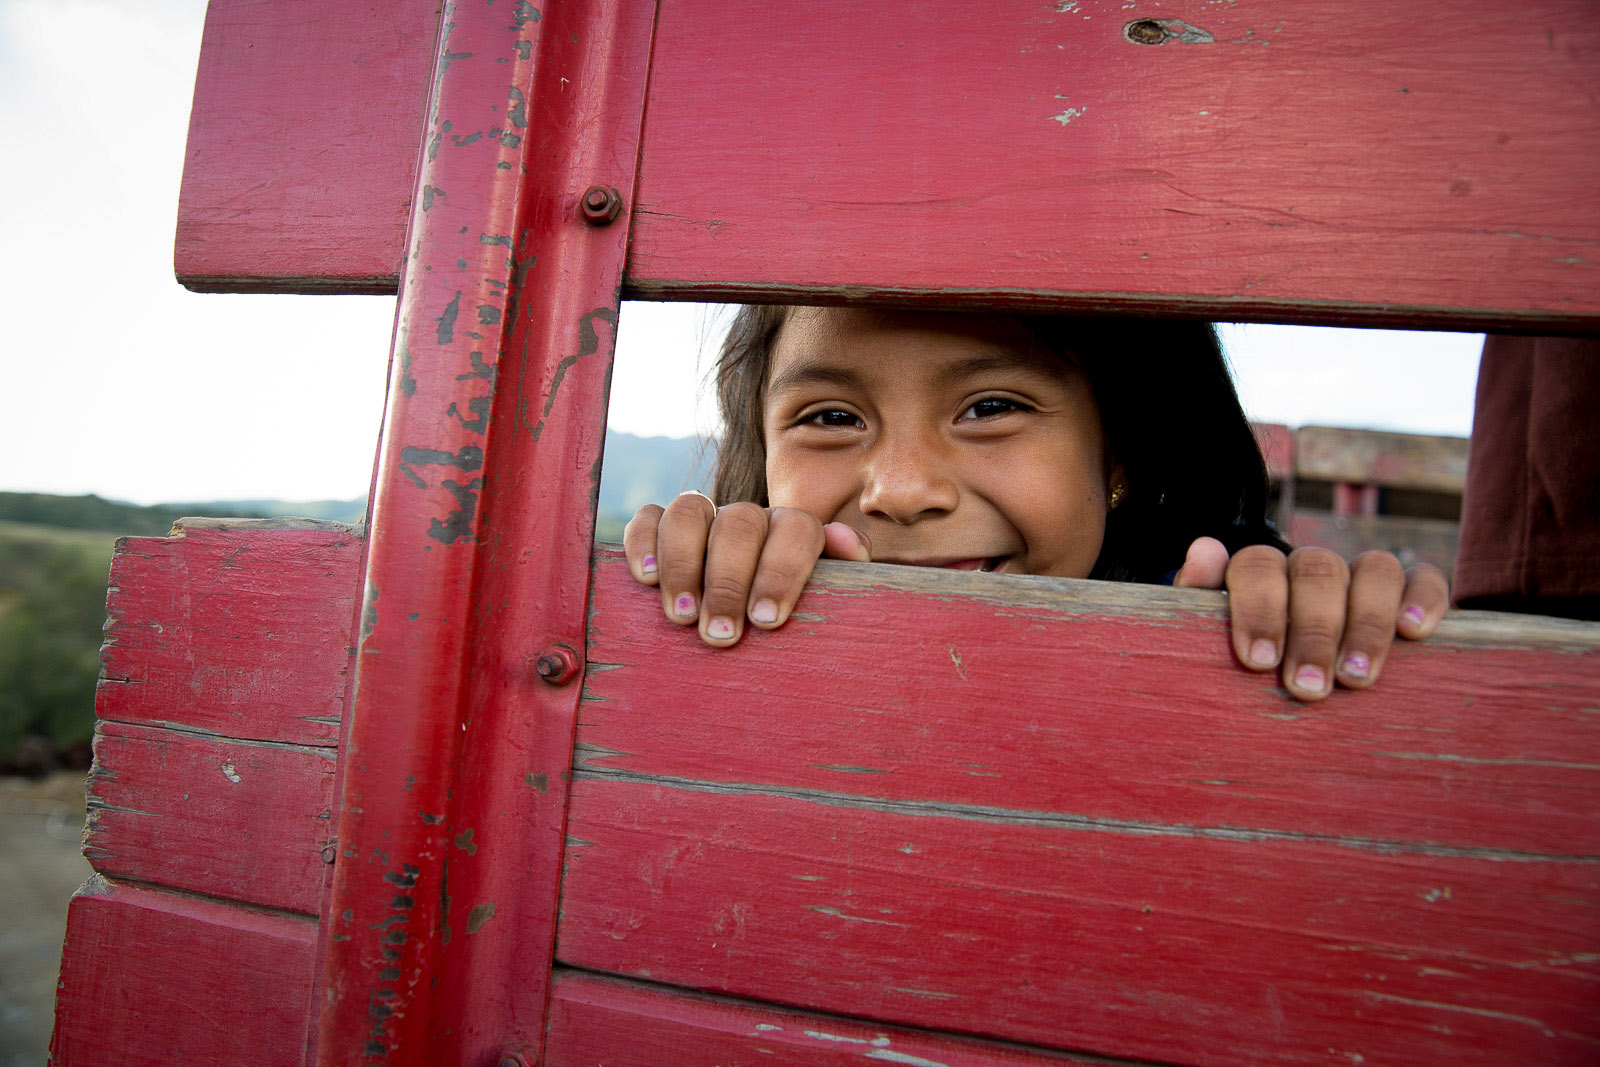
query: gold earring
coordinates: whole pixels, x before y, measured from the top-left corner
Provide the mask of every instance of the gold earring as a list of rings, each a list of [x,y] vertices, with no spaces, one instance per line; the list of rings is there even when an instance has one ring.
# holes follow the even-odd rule
[[[1110,493],[1108,504],[1108,510],[1113,510],[1117,508],[1126,494],[1127,490],[1127,486],[1123,483],[1119,483],[1113,486]]]

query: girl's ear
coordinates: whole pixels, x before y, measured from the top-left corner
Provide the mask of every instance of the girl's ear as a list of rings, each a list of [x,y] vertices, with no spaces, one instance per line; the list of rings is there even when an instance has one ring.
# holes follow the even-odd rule
[[[1125,468],[1120,462],[1113,462],[1109,471],[1107,481],[1107,501],[1108,511],[1114,510],[1121,504],[1129,489]]]

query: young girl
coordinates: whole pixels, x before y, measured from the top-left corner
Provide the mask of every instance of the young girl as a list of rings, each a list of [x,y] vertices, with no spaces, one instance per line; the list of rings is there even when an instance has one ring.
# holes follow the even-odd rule
[[[739,641],[746,623],[766,630],[784,625],[817,558],[1182,585],[1229,589],[1234,652],[1242,664],[1257,671],[1281,670],[1284,685],[1301,700],[1321,699],[1337,682],[1359,688],[1375,682],[1394,634],[1416,639],[1431,633],[1448,604],[1448,586],[1437,568],[1419,564],[1408,576],[1387,553],[1367,553],[1350,565],[1324,549],[1288,549],[1265,519],[1267,476],[1210,326],[1204,324],[844,308],[764,306],[739,311],[717,364],[717,388],[724,422],[715,492],[721,507],[697,492],[639,510],[625,531],[626,554],[637,581],[659,587],[668,620],[698,626],[702,641],[722,648]]]

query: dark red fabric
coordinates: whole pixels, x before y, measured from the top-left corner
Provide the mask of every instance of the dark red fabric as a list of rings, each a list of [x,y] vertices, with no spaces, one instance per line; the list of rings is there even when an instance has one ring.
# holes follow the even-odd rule
[[[1595,618],[1600,603],[1600,339],[1489,336],[1480,366],[1454,589],[1460,605]]]

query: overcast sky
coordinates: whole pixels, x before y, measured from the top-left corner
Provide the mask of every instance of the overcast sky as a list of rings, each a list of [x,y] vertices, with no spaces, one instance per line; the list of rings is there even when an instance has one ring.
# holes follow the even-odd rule
[[[0,421],[0,490],[99,495],[142,503],[271,497],[289,500],[357,497],[366,491],[381,418],[393,298],[196,295],[172,280],[172,236],[204,0],[0,0],[0,240],[0,362],[4,416]],[[1316,423],[1451,434],[1468,433],[1479,339],[1470,336],[1246,327],[1224,329],[1247,409],[1256,418],[1298,425]],[[710,423],[694,392],[704,371],[705,309],[683,305],[628,305],[623,313],[610,425],[632,433],[683,436]]]

